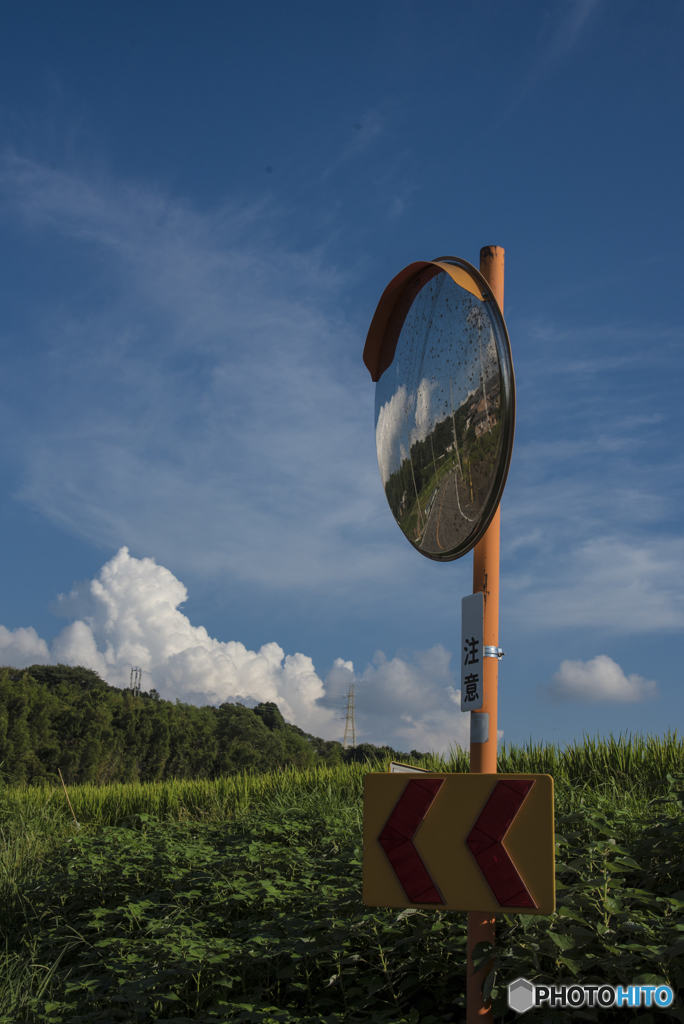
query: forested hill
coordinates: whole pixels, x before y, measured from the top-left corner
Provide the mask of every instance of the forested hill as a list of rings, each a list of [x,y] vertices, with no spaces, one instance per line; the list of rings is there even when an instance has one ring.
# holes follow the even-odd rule
[[[82,667],[34,665],[24,670],[0,668],[0,771],[16,783],[35,783],[45,779],[58,779],[58,767],[67,783],[163,780],[173,778],[213,778],[250,768],[260,771],[289,766],[304,767],[318,763],[337,764],[388,752],[403,761],[410,755],[366,744],[344,750],[338,741],[325,741],[285,722],[275,703],[262,703],[251,709],[239,704],[200,707],[161,699],[155,690],[137,695],[108,684],[95,672]],[[423,756],[414,750],[411,757]]]

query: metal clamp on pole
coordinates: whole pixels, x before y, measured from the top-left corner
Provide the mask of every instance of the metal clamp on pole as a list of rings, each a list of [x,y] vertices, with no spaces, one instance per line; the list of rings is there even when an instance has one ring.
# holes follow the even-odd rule
[[[496,646],[490,646],[484,645],[484,657],[496,657],[500,661],[505,654],[505,652],[500,648]]]

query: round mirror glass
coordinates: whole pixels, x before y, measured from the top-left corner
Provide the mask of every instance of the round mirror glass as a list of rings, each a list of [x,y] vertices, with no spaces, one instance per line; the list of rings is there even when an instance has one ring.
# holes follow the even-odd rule
[[[385,368],[376,385],[375,421],[378,461],[385,494],[398,525],[413,546],[430,559],[449,561],[468,553],[484,533],[496,511],[505,483],[512,449],[515,410],[513,374],[509,340],[501,312],[480,272],[464,261],[449,256],[426,266],[407,283],[389,316],[383,342]]]

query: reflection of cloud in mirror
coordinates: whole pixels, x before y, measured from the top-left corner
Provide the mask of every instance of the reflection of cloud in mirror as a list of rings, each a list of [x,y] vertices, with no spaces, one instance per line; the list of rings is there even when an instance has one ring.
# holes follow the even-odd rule
[[[432,428],[431,399],[431,395],[435,382],[431,381],[424,377],[420,382],[417,390],[415,414],[414,420],[415,426],[411,433],[411,444],[416,442],[425,440]]]
[[[406,437],[407,427],[407,416],[413,405],[413,396],[407,398],[407,392],[405,386],[401,385],[388,401],[380,407],[376,429],[376,441],[379,467],[382,481],[384,487],[392,474],[400,465],[400,459],[407,457],[404,445],[400,442],[400,438]]]

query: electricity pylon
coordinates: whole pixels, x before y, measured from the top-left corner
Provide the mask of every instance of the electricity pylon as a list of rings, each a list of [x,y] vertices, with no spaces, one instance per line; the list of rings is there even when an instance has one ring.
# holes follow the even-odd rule
[[[131,667],[130,688],[134,696],[139,695],[141,687],[141,680],[142,670],[138,667]]]
[[[349,734],[351,736],[351,745],[356,747],[355,734],[354,705],[355,697],[355,690],[353,682],[349,687],[347,698],[346,715],[345,727],[343,743],[343,748],[346,748]]]

